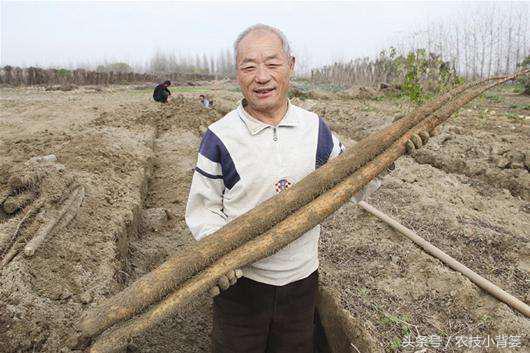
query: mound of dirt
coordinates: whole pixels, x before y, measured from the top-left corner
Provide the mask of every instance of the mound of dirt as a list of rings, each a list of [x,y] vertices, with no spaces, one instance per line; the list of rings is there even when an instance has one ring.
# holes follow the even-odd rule
[[[414,158],[418,163],[431,165],[450,173],[462,174],[473,178],[473,183],[482,184],[483,191],[486,195],[491,187],[509,190],[514,195],[530,201],[530,153],[519,139],[520,132],[503,131],[502,135],[479,131],[468,131],[455,126],[445,126],[439,135],[433,138],[425,148],[420,149],[414,154]]]
[[[99,115],[92,123],[93,126],[109,126],[122,127],[133,130],[141,129],[145,126],[151,126],[156,128],[158,134],[168,131],[173,127],[177,127],[194,131],[201,133],[205,131],[206,127],[224,115],[214,109],[209,109],[202,107],[198,101],[194,99],[181,96],[177,96],[166,104],[135,104],[121,105],[117,108],[111,111],[102,111]]]
[[[64,168],[53,168],[43,173],[37,170],[38,178],[30,178],[40,195],[60,202],[65,189],[71,181],[86,188],[86,196],[78,213],[66,228],[50,234],[34,255],[29,258],[20,253],[0,270],[0,319],[4,328],[0,333],[0,351],[8,353],[25,351],[52,352],[65,352],[65,341],[85,309],[103,297],[120,289],[123,283],[123,261],[128,251],[128,238],[134,228],[142,200],[141,190],[146,178],[151,150],[147,147],[145,141],[154,138],[153,130],[141,134],[115,128],[96,130],[88,128],[79,133],[71,133],[70,138],[62,144],[50,143],[53,139],[46,135],[30,135],[25,139],[4,140],[8,156],[13,159],[25,150],[39,150],[44,154],[53,151]],[[4,192],[14,186],[20,190],[20,175],[35,175],[36,167],[14,162],[0,181],[0,191]],[[0,216],[0,228],[11,236],[36,201],[8,216]],[[31,222],[28,227],[23,227],[18,240],[23,241],[39,229],[39,222]],[[47,213],[52,212],[52,204],[42,206]]]

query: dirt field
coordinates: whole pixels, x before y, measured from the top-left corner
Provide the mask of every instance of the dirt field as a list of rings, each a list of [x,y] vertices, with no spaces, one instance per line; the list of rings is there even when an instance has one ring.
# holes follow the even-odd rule
[[[194,241],[184,223],[184,211],[201,135],[209,124],[234,107],[240,93],[229,83],[218,83],[207,86],[174,88],[182,96],[166,107],[150,101],[151,89],[130,86],[86,87],[67,92],[49,91],[39,88],[0,88],[0,198],[9,194],[11,178],[25,172],[30,157],[56,154],[60,170],[45,177],[53,187],[62,177],[85,187],[86,196],[76,216],[66,229],[53,234],[31,258],[20,253],[0,270],[0,352],[70,352],[64,345],[81,314],[183,249],[183,245]],[[471,103],[446,123],[426,147],[396,161],[396,170],[383,178],[383,186],[367,201],[395,218],[450,255],[530,305],[530,100],[505,87]],[[527,352],[530,348],[530,320],[482,291],[462,275],[456,273],[356,205],[347,204],[324,223],[320,247],[322,283],[336,293],[343,307],[351,314],[359,330],[359,342],[353,342],[364,352]],[[305,99],[294,98],[292,102],[322,115],[347,146],[392,122],[395,117],[413,109],[407,101],[399,98],[361,99],[344,94]],[[211,302],[205,295],[176,317],[131,342],[129,352],[208,352]],[[0,252],[18,244],[8,239],[25,215],[37,202],[9,214],[0,209]],[[210,93],[218,110],[202,109],[197,99],[198,93]],[[38,192],[54,208],[54,190],[41,186]],[[19,242],[26,241],[33,228],[23,228]],[[68,192],[70,183],[60,186],[59,194]]]

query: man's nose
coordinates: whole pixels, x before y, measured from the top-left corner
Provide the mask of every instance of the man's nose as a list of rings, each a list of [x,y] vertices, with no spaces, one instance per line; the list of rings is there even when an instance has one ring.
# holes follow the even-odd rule
[[[268,69],[264,66],[261,66],[261,65],[257,67],[257,69],[255,77],[255,81],[258,83],[266,83],[270,80],[271,76]]]

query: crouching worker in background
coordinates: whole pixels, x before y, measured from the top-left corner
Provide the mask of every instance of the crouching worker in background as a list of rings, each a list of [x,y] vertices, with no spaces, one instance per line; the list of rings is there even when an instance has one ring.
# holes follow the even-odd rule
[[[171,96],[171,93],[168,88],[171,84],[172,83],[169,80],[157,85],[154,90],[153,97],[154,100],[158,102],[167,103]]]
[[[186,222],[196,240],[205,238],[229,222],[291,186],[342,152],[344,147],[322,118],[315,114],[292,104],[287,97],[290,79],[294,69],[295,59],[291,54],[289,43],[280,30],[264,25],[255,25],[242,32],[234,44],[237,76],[244,98],[235,109],[209,127],[203,136],[186,209]],[[214,299],[212,344],[214,353],[313,353],[313,336],[315,307],[318,284],[318,243],[321,226],[317,226],[275,254],[223,276],[210,292]],[[366,196],[366,189],[356,197]]]

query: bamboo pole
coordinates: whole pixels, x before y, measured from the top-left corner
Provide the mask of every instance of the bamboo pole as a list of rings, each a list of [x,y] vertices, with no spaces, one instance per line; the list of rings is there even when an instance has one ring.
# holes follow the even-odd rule
[[[414,135],[424,131],[426,127],[432,126],[431,130],[446,119],[463,105],[475,98],[483,92],[510,79],[508,78],[469,93],[457,101],[444,108],[443,112],[428,118],[427,123],[419,124],[405,133],[387,149],[330,190],[322,194],[258,237],[249,241],[217,260],[210,266],[185,282],[182,286],[170,294],[159,303],[141,315],[129,321],[119,324],[97,340],[90,349],[90,353],[113,353],[125,347],[132,338],[150,329],[174,314],[198,295],[206,291],[215,284],[218,278],[228,272],[249,264],[268,256],[281,249],[320,223],[344,204],[356,193],[398,158],[406,152],[406,143]]]
[[[476,273],[427,241],[422,238],[414,232],[401,224],[397,221],[363,201],[357,203],[365,210],[380,219],[400,233],[404,235],[428,253],[441,261],[454,270],[459,272],[465,276],[478,286],[493,296],[529,318],[530,318],[530,306],[513,296],[491,282]]]
[[[188,247],[186,251],[170,258],[156,269],[140,278],[131,285],[107,300],[91,311],[79,322],[79,340],[83,341],[100,333],[117,322],[131,317],[153,303],[158,301],[195,273],[201,270],[223,255],[263,233],[295,211],[301,206],[306,204],[323,192],[329,189],[375,157],[394,142],[407,131],[434,111],[465,90],[493,79],[477,82],[460,86],[425,105],[381,131],[377,132],[358,142],[355,146],[310,174],[290,188],[266,201],[231,222],[211,235]]]

